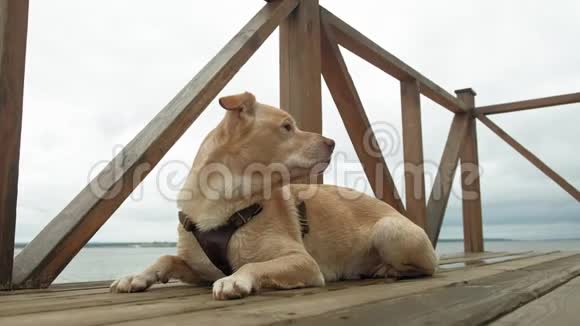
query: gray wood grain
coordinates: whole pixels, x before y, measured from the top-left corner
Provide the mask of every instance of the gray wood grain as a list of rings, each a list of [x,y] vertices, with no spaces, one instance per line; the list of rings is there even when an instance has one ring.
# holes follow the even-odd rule
[[[419,279],[383,284],[363,286],[355,286],[341,290],[291,296],[278,300],[257,302],[252,304],[173,315],[165,315],[160,317],[143,320],[139,320],[118,324],[126,326],[141,326],[165,324],[180,325],[188,325],[194,322],[198,325],[246,325],[299,324],[308,318],[326,314],[332,316],[343,309],[351,309],[355,307],[362,307],[386,300],[397,300],[411,297],[405,310],[420,311],[418,305],[414,307],[415,299],[434,289],[443,289],[455,287],[465,283],[470,284],[476,280],[494,275],[516,273],[520,269],[565,257],[571,257],[567,254],[554,254],[549,256],[531,258],[526,260],[505,262],[497,265],[465,269],[442,274],[433,278]],[[396,325],[395,320],[388,317],[381,320],[383,324]],[[323,325],[334,325],[335,319],[330,320],[317,320]],[[349,324],[366,325],[354,320]]]
[[[552,290],[562,284],[580,275],[580,254],[569,258],[563,259],[515,271],[503,273],[473,281],[437,289],[398,299],[379,302],[349,309],[339,312],[302,320],[294,321],[293,325],[451,325],[481,325],[487,323]],[[549,325],[567,325],[565,324],[554,324],[550,322]]]
[[[524,326],[545,325],[580,325],[580,315],[579,311],[580,305],[580,277],[578,277],[542,297],[529,303],[509,314],[492,323],[491,326],[511,326],[520,325]]]

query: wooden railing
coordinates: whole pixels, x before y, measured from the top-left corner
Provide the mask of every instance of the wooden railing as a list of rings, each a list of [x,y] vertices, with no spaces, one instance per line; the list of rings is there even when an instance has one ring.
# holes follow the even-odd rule
[[[462,163],[462,190],[472,196],[463,198],[463,213],[465,250],[469,252],[483,251],[482,214],[479,178],[477,171],[464,171],[464,165],[479,167],[475,118],[476,117],[579,201],[578,191],[486,117],[491,114],[580,102],[580,93],[540,99],[475,108],[475,92],[470,89],[457,90],[455,97],[319,5],[317,0],[270,0],[241,30],[110,163],[107,167],[60,212],[13,260],[19,149],[28,0],[0,0],[0,147],[2,151],[0,168],[0,289],[47,287],[116,210],[274,30],[280,25],[280,106],[291,113],[304,130],[322,132],[321,74],[325,80],[369,181],[377,197],[390,204],[426,230],[436,246],[458,162]],[[380,155],[369,155],[362,140],[370,135],[370,143],[379,152],[375,135],[341,53],[340,46],[344,47],[400,81],[402,109],[406,192],[406,204],[402,202],[384,158]],[[428,97],[454,114],[433,188],[427,199],[424,179],[420,95]]]

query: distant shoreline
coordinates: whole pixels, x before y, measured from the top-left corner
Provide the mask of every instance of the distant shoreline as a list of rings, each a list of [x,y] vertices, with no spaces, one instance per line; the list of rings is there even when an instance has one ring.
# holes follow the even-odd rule
[[[87,244],[86,243],[85,248],[165,248],[176,247],[176,242],[91,242]],[[525,240],[515,239],[493,238],[484,239],[485,242],[516,242],[535,241],[539,242],[546,241],[580,241],[580,238],[556,239],[543,239]],[[463,242],[463,239],[439,239],[439,243],[450,243]],[[28,243],[16,243],[14,248],[20,249],[24,248]]]

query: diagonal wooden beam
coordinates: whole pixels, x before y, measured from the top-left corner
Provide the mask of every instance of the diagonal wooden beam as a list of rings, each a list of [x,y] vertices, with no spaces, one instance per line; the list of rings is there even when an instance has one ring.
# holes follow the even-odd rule
[[[441,227],[451,191],[453,181],[457,167],[459,157],[462,144],[468,129],[469,122],[471,118],[469,113],[456,113],[452,121],[438,170],[428,202],[427,207],[427,216],[428,234],[434,246],[437,244]]]
[[[506,132],[484,115],[476,110],[475,114],[478,119],[498,136],[511,146],[515,150],[541,171],[555,182],[573,197],[576,201],[580,201],[580,193],[577,189],[544,163],[540,159],[509,135]]]
[[[518,111],[542,108],[546,107],[557,106],[575,103],[580,103],[580,92],[574,93],[555,96],[534,99],[514,102],[484,106],[477,108],[477,112],[486,115]]]
[[[0,0],[0,154],[0,290],[11,288],[14,251],[16,217],[21,133],[26,44],[27,34],[28,8],[29,0]]]
[[[321,16],[334,30],[336,39],[340,45],[387,73],[401,81],[416,80],[420,83],[420,89],[421,93],[442,106],[454,112],[464,112],[469,110],[462,102],[439,86],[378,45],[358,31],[325,9],[321,7]]]
[[[242,29],[175,97],[111,162],[105,169],[64,208],[16,258],[13,279],[20,287],[47,287],[61,271],[145,177],[227,83],[268,37],[298,4],[298,0],[280,0],[267,3]]]
[[[322,73],[336,105],[369,181],[377,197],[389,204],[405,215],[405,210],[385,161],[377,145],[377,141],[358,94],[332,31],[326,22],[321,20]]]

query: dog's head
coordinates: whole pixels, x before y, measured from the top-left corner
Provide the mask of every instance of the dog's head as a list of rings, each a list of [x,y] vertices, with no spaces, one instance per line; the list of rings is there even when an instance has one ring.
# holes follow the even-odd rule
[[[208,137],[202,146],[199,156],[203,157],[201,164],[220,163],[236,177],[242,177],[243,182],[255,185],[276,184],[282,184],[306,177],[322,173],[328,165],[335,145],[334,141],[319,134],[303,131],[298,128],[293,118],[285,111],[266,105],[257,102],[253,93],[244,93],[220,98],[219,103],[227,112],[218,126]]]

